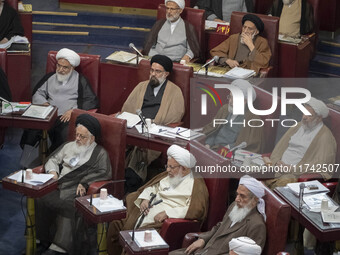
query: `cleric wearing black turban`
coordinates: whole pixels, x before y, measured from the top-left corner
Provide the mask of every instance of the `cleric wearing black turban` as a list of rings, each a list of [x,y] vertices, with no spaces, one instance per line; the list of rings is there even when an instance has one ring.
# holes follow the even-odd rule
[[[84,196],[92,183],[105,180],[110,180],[112,176],[111,163],[107,151],[100,145],[96,143],[95,138],[100,136],[101,128],[99,121],[94,117],[88,114],[82,114],[77,117],[75,132],[76,136],[75,140],[64,144],[54,151],[44,166],[46,173],[52,174],[54,179],[58,181],[58,189],[51,192],[36,201],[36,236],[40,240],[42,245],[41,249],[49,249],[46,254],[58,254],[62,253],[75,254],[88,254],[82,249],[81,244],[85,242],[85,226],[82,225],[74,206],[76,196]]]

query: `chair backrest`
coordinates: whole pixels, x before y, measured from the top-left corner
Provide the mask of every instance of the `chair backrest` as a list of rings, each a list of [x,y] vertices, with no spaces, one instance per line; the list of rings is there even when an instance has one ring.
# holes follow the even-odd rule
[[[182,19],[187,21],[194,26],[199,43],[201,51],[201,57],[205,57],[205,26],[205,11],[200,9],[194,9],[189,7],[185,7],[181,15]],[[164,4],[160,4],[158,8],[157,16],[157,20],[166,18],[166,8]]]
[[[330,129],[337,143],[337,150],[336,159],[336,163],[340,163],[340,133],[339,129],[340,125],[340,112],[333,110],[334,109],[329,109],[329,115],[324,121],[325,125]]]
[[[98,144],[102,145],[107,151],[109,155],[111,163],[112,171],[112,180],[124,180],[125,159],[126,137],[126,120],[122,120],[117,118],[111,118],[106,115],[95,113],[90,112],[78,109],[73,109],[71,117],[69,127],[68,140],[75,140],[75,121],[78,115],[86,113],[91,115],[98,119],[101,125],[101,136],[98,140]],[[124,195],[124,183],[122,182],[114,185],[113,195],[120,198]]]
[[[209,178],[209,176],[203,176],[209,193],[209,205],[208,214],[206,219],[201,229],[203,231],[208,231],[220,221],[222,220],[227,208],[227,203],[229,187],[229,179],[225,178]],[[197,141],[191,141],[189,145],[189,150],[195,157],[197,161],[196,166],[199,167],[215,166],[218,165],[222,167],[224,165],[228,165],[227,160],[224,158],[208,149],[202,144]]]
[[[193,76],[193,71],[192,67],[185,66],[174,62],[173,69],[168,78],[174,83],[179,86],[182,91],[185,103],[185,113],[182,120],[184,127],[189,127],[190,123],[190,80]],[[146,60],[142,60],[139,64],[137,74],[139,82],[144,81],[149,79],[150,69],[150,61]]]
[[[265,145],[263,151],[263,153],[273,152],[272,151],[275,145],[276,135],[278,126],[278,122],[277,121],[271,122],[272,121],[267,121],[265,120],[276,119],[280,119],[280,103],[281,101],[278,97],[278,104],[276,109],[273,113],[268,115],[262,116],[261,117],[264,123],[263,127],[265,136]],[[256,99],[254,103],[254,107],[257,109],[262,110],[266,110],[271,108],[273,100],[272,99],[272,94],[265,90],[258,87],[254,86],[254,88],[256,92]]]
[[[89,81],[95,94],[98,96],[99,95],[100,63],[100,55],[94,55],[78,53],[80,57],[80,65],[74,69],[86,77]],[[46,73],[53,72],[55,72],[56,68],[57,61],[56,59],[57,51],[49,51],[48,53],[46,67]]]
[[[266,223],[267,235],[266,239],[266,243],[262,254],[267,255],[272,255],[284,250],[285,248],[289,223],[291,215],[291,210],[290,206],[283,201],[272,191],[269,188],[265,187],[265,195],[263,198],[265,202],[265,209],[267,218]]]
[[[254,9],[255,9],[254,13],[261,14],[267,14],[268,11],[272,5],[273,4],[273,0],[253,0],[254,4]]]
[[[13,9],[18,10],[18,0],[5,0],[5,2],[13,8]]]
[[[0,66],[6,75],[7,71],[7,53],[5,49],[0,49]]]
[[[269,65],[273,67],[273,71],[272,73],[274,77],[276,76],[278,69],[278,40],[279,22],[279,18],[265,15],[257,14],[253,14],[257,16],[263,21],[264,25],[264,30],[260,35],[265,38],[267,39],[270,48],[272,53],[272,56],[270,60]],[[230,35],[238,33],[241,33],[242,29],[242,20],[243,16],[248,13],[240,12],[232,12],[230,24]]]
[[[313,8],[313,13],[314,23],[313,32],[315,33],[315,37],[312,41],[313,45],[312,46],[312,56],[315,56],[316,52],[317,44],[318,40],[318,36],[320,27],[320,18],[319,11],[320,13],[319,6],[320,1],[318,0],[308,0],[308,2]]]

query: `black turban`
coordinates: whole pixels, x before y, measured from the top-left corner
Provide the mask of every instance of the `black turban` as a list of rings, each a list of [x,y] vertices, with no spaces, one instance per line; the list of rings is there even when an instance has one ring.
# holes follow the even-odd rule
[[[98,120],[94,117],[88,114],[82,114],[78,116],[76,120],[76,127],[79,123],[80,124],[87,128],[90,133],[97,138],[98,137],[100,136],[101,130],[101,126]]]
[[[151,58],[151,62],[150,64],[154,63],[154,62],[159,64],[162,65],[166,72],[171,72],[173,67],[173,63],[171,59],[168,57],[164,55],[155,55]]]
[[[259,31],[259,33],[263,32],[264,28],[264,24],[261,19],[257,16],[252,14],[248,14],[244,15],[244,16],[242,20],[242,25],[244,25],[245,21],[251,21],[256,27]]]

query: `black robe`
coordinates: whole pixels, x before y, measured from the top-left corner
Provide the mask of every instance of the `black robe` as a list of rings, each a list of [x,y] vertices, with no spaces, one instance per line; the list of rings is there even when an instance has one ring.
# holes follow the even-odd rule
[[[3,8],[2,12],[0,16],[0,41],[5,38],[9,40],[15,35],[25,36],[24,35],[24,30],[21,23],[20,18],[16,10],[15,10],[5,2]]]
[[[6,74],[4,72],[0,66],[0,96],[5,99],[9,101],[13,100],[12,99],[10,88],[8,83]]]

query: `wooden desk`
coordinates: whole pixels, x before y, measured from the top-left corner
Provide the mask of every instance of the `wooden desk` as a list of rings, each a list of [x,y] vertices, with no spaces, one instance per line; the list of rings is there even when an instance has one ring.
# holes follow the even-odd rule
[[[158,246],[154,247],[142,248],[137,245],[136,242],[132,241],[131,235],[128,233],[132,231],[131,230],[128,230],[124,231],[120,231],[119,237],[119,241],[120,243],[128,254],[131,255],[137,254],[139,255],[150,254],[165,255],[169,253],[169,246],[167,245]]]
[[[43,196],[47,194],[56,189],[58,185],[57,180],[52,179],[45,183],[41,185],[36,186],[24,183],[19,182],[12,180],[5,176],[2,181],[3,188],[17,192],[27,196],[27,205],[26,226],[27,232],[25,236],[26,238],[26,255],[34,255],[36,248],[36,242],[35,219],[35,213],[34,198],[38,198]]]
[[[328,224],[323,222],[320,213],[311,212],[305,208],[302,209],[300,213],[299,208],[299,198],[291,192],[288,188],[283,187],[279,187],[274,190],[276,194],[278,194],[285,202],[291,206],[291,214],[293,218],[297,220],[300,224],[306,228],[321,242],[325,242],[339,240],[340,232],[340,228],[333,228]]]
[[[107,247],[106,240],[107,232],[104,223],[122,219],[126,217],[126,209],[119,210],[115,211],[104,212],[100,212],[95,206],[91,205],[89,201],[90,195],[86,195],[88,196],[79,197],[75,199],[75,206],[87,221],[97,224],[97,241],[99,249],[98,254],[103,255],[107,254]],[[99,194],[93,194],[93,198],[99,197]]]

